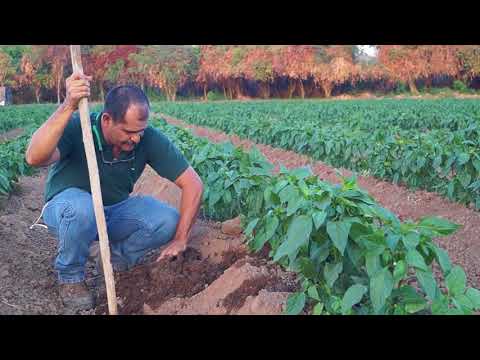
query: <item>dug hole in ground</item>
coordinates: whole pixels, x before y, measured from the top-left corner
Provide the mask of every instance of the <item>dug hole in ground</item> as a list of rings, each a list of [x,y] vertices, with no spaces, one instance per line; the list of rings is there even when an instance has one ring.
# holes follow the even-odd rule
[[[254,254],[248,252],[244,240],[238,218],[223,224],[199,218],[193,229],[187,250],[175,259],[167,259],[155,262],[162,248],[148,254],[142,263],[127,272],[115,274],[115,280],[119,314],[282,314],[289,294],[299,288],[294,274],[283,271],[279,266],[269,262],[265,252]],[[28,229],[40,213],[43,203],[43,191],[47,173],[43,168],[37,176],[21,178],[14,192],[0,204],[0,249],[3,259],[0,269],[0,314],[69,314],[64,308],[59,297],[53,264],[56,254],[56,240],[45,228]],[[167,180],[161,178],[148,166],[135,187],[134,194],[150,195],[179,209],[181,192],[177,186]],[[108,314],[105,290],[99,292],[94,285],[97,274],[93,261],[87,263],[87,285],[96,294],[97,308],[81,314]]]

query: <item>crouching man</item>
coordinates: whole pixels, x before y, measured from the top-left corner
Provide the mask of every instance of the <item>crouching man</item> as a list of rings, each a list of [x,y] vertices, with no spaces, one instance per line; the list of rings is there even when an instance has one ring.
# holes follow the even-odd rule
[[[150,109],[149,101],[141,89],[134,86],[120,86],[111,90],[106,97],[103,112],[90,114],[111,253],[111,261],[115,272],[131,268],[149,251],[167,244],[158,259],[177,255],[186,249],[187,242],[201,203],[203,188],[202,181],[173,143],[157,129],[148,124]],[[32,166],[38,167],[50,165],[45,191],[45,204],[42,214],[44,222],[58,240],[58,252],[54,266],[58,273],[61,297],[65,306],[75,311],[92,309],[95,300],[85,285],[85,269],[90,247],[98,238],[86,159],[79,116],[76,112],[80,100],[90,95],[90,77],[74,73],[66,82],[66,99],[43,125],[33,134],[26,153],[26,162]],[[180,212],[150,196],[130,196],[135,183],[141,175],[147,163],[161,176],[170,180],[182,189]]]

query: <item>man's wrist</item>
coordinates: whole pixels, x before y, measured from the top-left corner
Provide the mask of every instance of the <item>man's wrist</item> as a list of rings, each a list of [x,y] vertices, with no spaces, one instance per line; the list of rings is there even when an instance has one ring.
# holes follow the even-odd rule
[[[72,114],[76,111],[75,107],[67,101],[64,101],[60,106],[60,108],[62,112],[66,112]]]
[[[174,237],[172,241],[172,243],[187,244],[188,240],[188,237],[184,236],[180,237]]]

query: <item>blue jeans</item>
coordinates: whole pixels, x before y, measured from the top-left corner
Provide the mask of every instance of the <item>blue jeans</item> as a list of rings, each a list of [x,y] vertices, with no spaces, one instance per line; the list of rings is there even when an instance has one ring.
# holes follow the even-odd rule
[[[147,252],[168,243],[174,236],[180,215],[177,210],[149,196],[133,196],[121,202],[104,208],[111,253],[111,264],[123,264],[129,268],[136,264]],[[91,194],[77,188],[68,188],[57,195],[48,202],[43,212],[43,220],[50,230],[58,238],[58,253],[54,265],[58,273],[59,283],[76,283],[85,280],[85,265],[88,259],[90,245],[98,239],[98,235]]]

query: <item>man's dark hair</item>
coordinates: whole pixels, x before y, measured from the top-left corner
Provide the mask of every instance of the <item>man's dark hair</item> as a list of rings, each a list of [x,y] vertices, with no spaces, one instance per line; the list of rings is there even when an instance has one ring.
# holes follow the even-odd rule
[[[114,88],[109,91],[105,99],[104,112],[108,113],[112,117],[115,122],[122,122],[129,107],[134,104],[137,105],[142,105],[146,107],[146,109],[150,109],[150,105],[147,97],[140,87],[132,85],[122,85]]]

